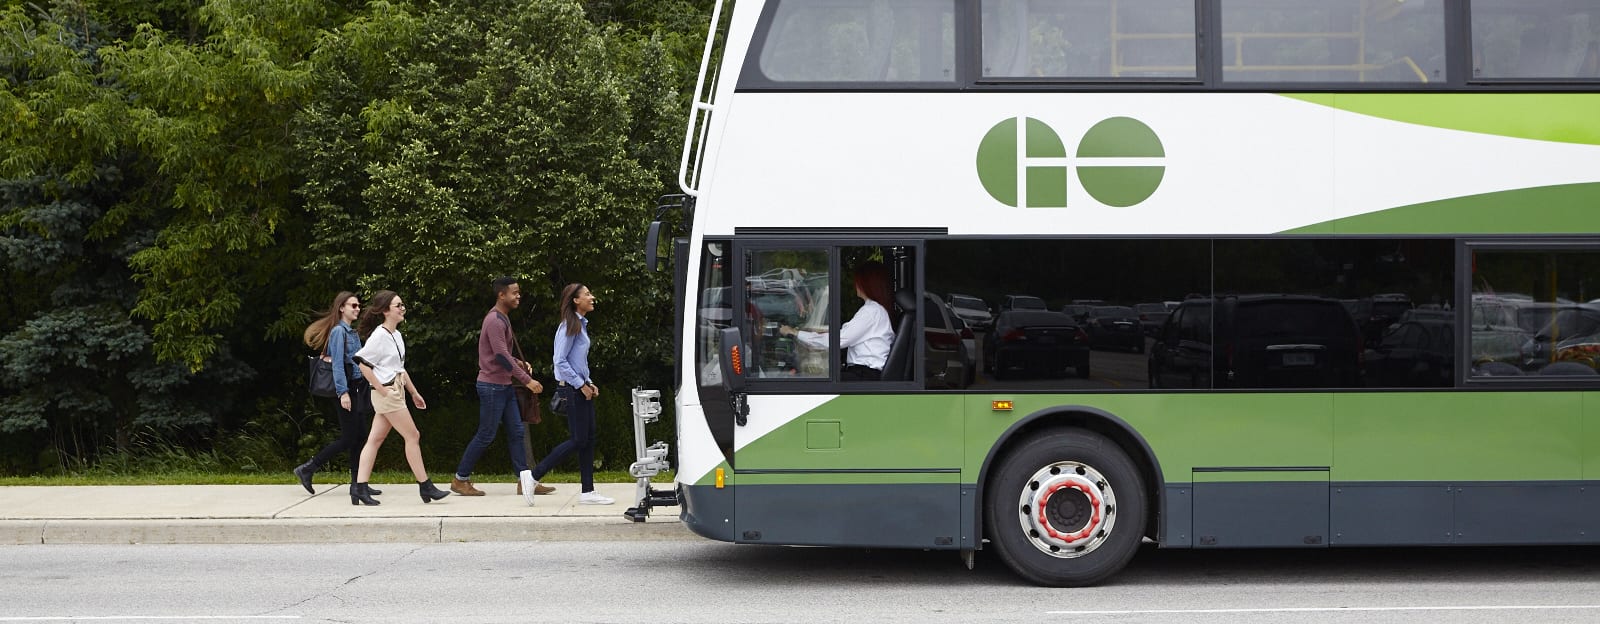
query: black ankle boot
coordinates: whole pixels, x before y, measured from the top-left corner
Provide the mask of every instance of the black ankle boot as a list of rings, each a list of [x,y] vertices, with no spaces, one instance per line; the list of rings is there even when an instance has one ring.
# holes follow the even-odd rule
[[[382,504],[371,497],[370,490],[367,483],[356,483],[351,485],[350,490],[352,505],[357,505],[362,504],[374,506]]]
[[[312,478],[316,470],[311,460],[307,462],[294,468],[293,472],[307,492],[311,494],[316,494],[312,482]]]
[[[374,496],[379,496],[384,493],[380,490],[372,487],[368,485],[366,490],[369,495]],[[353,470],[351,476],[352,478],[350,484],[353,485],[356,483],[355,478],[356,478]]]
[[[432,501],[441,499],[449,495],[449,492],[440,490],[430,480],[419,482],[419,491],[421,498],[424,503],[431,503]]]

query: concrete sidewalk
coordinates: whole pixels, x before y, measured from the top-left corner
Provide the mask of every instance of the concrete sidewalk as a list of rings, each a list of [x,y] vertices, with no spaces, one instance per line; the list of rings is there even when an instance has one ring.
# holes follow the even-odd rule
[[[535,506],[529,508],[511,483],[477,484],[487,495],[478,498],[453,495],[433,503],[423,503],[414,484],[372,484],[385,492],[378,507],[350,505],[347,485],[317,485],[318,493],[310,496],[298,485],[84,486],[0,486],[0,544],[217,543],[290,543],[512,541],[652,540],[694,538],[677,519],[677,508],[656,508],[647,523],[632,523],[621,514],[634,504],[634,483],[599,483],[596,490],[617,500],[614,505],[578,505],[579,484],[554,484],[556,493],[537,497]],[[656,489],[670,489],[671,483],[655,485]]]

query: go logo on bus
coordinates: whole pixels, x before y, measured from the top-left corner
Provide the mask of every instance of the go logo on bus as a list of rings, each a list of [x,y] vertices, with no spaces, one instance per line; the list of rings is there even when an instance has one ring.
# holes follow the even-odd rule
[[[1080,140],[1074,160],[1068,158],[1063,141],[1054,129],[1035,118],[1019,117],[1005,120],[994,126],[982,139],[977,153],[977,171],[980,182],[990,195],[1007,206],[1029,208],[1066,208],[1071,165],[1076,165],[1078,181],[1089,195],[1103,204],[1114,207],[1134,206],[1149,198],[1159,188],[1165,168],[1158,159],[1164,157],[1164,149],[1158,136],[1144,123],[1129,117],[1108,118],[1092,126]]]

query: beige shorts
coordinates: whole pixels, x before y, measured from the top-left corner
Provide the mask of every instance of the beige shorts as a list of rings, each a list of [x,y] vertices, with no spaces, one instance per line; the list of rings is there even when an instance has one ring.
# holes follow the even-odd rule
[[[382,414],[401,411],[407,408],[405,393],[404,377],[397,375],[392,382],[393,386],[377,387],[372,390],[372,403],[375,413]],[[393,389],[390,394],[383,391]]]

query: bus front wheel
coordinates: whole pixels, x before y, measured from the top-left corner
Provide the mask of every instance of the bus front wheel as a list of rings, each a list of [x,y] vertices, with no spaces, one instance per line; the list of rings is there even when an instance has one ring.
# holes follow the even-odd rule
[[[1122,569],[1131,559],[1141,542],[1146,514],[1144,488],[1137,468],[1121,448],[1104,436],[1083,429],[1053,429],[1027,439],[1004,458],[986,488],[986,527],[993,547],[1004,562],[1019,575],[1036,584],[1060,587],[1085,586],[1097,583]]]

